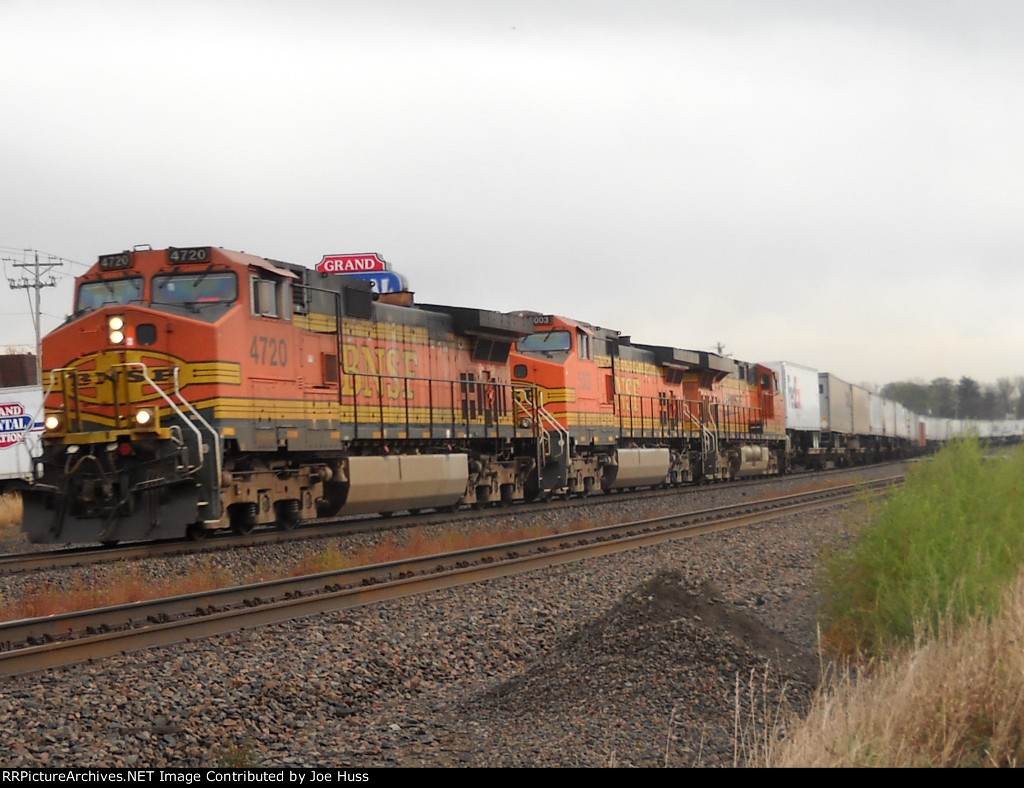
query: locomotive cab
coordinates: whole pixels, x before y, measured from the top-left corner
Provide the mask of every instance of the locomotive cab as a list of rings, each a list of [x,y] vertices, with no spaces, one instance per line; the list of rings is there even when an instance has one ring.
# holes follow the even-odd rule
[[[538,410],[545,433],[544,456],[538,480],[541,494],[581,492],[585,494],[599,487],[604,465],[617,440],[617,432],[614,428],[614,382],[612,358],[617,350],[618,333],[561,317],[531,313],[519,313],[532,322],[534,332],[519,339],[509,359],[513,380],[531,384],[538,400],[530,404]],[[581,451],[582,447],[606,447],[603,452]]]
[[[202,383],[219,367],[215,361],[194,360],[196,347],[217,351],[219,331],[240,302],[237,272],[206,250],[137,250],[104,256],[77,282],[74,309],[63,325],[44,338],[43,355],[46,416],[42,456],[37,463],[37,479],[21,493],[27,510],[23,527],[31,541],[118,541],[144,533],[147,538],[169,538],[181,534],[177,522],[193,522],[201,510],[207,517],[219,517],[218,500],[206,494],[219,483],[220,438],[201,408]],[[76,523],[73,534],[64,534],[64,524],[70,519]]]
[[[535,332],[519,341],[511,362],[513,378],[535,384],[547,417],[548,447],[542,480],[549,492],[569,494],[659,485],[693,480],[685,443],[700,434],[687,405],[682,402],[682,373],[700,362],[697,356],[687,351],[636,345],[615,331],[560,317],[531,314]]]

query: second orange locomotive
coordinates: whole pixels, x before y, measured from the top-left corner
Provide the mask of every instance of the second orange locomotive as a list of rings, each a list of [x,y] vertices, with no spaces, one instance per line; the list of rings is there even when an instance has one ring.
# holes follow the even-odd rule
[[[764,366],[737,362],[712,353],[633,343],[614,331],[555,316],[519,313],[533,321],[534,333],[519,340],[511,361],[512,380],[535,386],[545,415],[546,462],[542,468],[541,489],[569,493],[730,478],[784,472],[787,445],[783,404],[774,372]]]

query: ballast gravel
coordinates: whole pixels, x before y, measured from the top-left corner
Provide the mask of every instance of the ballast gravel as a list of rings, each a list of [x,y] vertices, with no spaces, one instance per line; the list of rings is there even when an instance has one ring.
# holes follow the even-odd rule
[[[818,652],[815,580],[820,552],[848,541],[860,518],[858,504],[776,519],[732,532],[703,536],[424,595],[29,675],[0,680],[0,760],[5,767],[609,767],[744,767],[755,736],[786,733],[764,723],[781,709],[804,709],[816,686],[822,661]],[[723,485],[710,495],[682,494],[677,502],[701,509],[741,500],[749,492]],[[3,591],[26,580],[6,577]]]

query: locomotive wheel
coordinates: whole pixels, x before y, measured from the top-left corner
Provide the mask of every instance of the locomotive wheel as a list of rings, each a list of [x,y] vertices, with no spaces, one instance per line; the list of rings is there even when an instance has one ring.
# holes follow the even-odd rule
[[[238,535],[246,535],[251,534],[255,526],[257,510],[257,506],[254,502],[249,504],[239,504],[233,507],[230,513],[230,518],[231,530]]]
[[[208,533],[201,523],[192,523],[187,526],[186,534],[189,539],[193,541],[201,541],[205,539]]]
[[[476,499],[472,505],[472,509],[477,510],[483,510],[490,502],[490,496],[491,488],[486,485],[478,485],[476,488]]]
[[[277,503],[277,515],[276,524],[279,529],[286,531],[291,531],[298,527],[301,519],[301,502],[297,499],[288,499]]]

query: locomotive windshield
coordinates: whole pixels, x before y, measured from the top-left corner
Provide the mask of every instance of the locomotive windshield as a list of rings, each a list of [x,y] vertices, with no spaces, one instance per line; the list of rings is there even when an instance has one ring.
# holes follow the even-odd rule
[[[545,352],[568,351],[572,348],[570,332],[562,330],[537,332],[517,340],[517,349],[522,352]]]
[[[236,301],[238,296],[237,276],[230,272],[160,275],[154,276],[152,282],[152,304],[185,304],[228,303]]]
[[[84,283],[79,287],[75,313],[91,311],[106,305],[120,305],[132,303],[142,303],[143,293],[143,279],[138,277],[122,279],[107,279]]]

